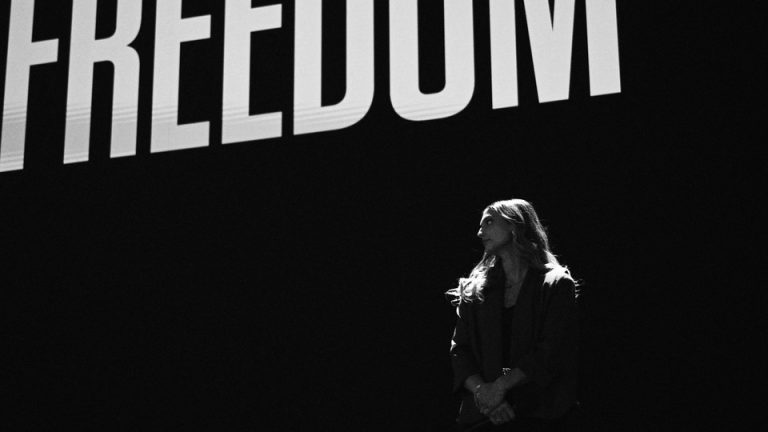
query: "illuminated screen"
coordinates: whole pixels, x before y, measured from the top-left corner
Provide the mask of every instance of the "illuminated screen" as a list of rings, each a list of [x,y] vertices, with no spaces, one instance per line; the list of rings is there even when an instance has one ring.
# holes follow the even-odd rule
[[[764,25],[751,25],[730,2],[654,2],[603,0],[5,0],[0,3],[0,275],[6,348],[3,389],[13,399],[0,430],[167,430],[268,431],[351,430],[449,431],[454,429],[461,395],[451,392],[453,372],[448,354],[458,315],[444,294],[469,275],[490,247],[480,224],[484,208],[499,199],[522,198],[532,202],[548,235],[550,249],[582,284],[579,325],[579,401],[594,430],[687,430],[732,425],[747,418],[737,396],[755,377],[748,364],[756,339],[746,317],[759,305],[751,270],[760,254],[755,252],[761,178],[762,112],[752,108],[766,73],[759,54]]]

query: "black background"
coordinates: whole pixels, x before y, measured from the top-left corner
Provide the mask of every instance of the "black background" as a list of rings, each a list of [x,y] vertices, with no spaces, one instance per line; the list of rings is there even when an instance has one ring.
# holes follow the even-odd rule
[[[765,37],[752,22],[722,2],[618,2],[622,93],[589,98],[584,3],[577,0],[570,100],[538,104],[522,5],[518,2],[519,107],[491,110],[487,2],[475,1],[476,86],[471,104],[459,114],[442,120],[410,122],[396,116],[388,97],[388,3],[375,3],[376,90],[372,107],[364,119],[346,130],[298,136],[291,134],[293,3],[283,3],[283,28],[254,34],[252,112],[283,111],[285,126],[282,138],[224,146],[220,144],[223,1],[184,1],[184,16],[211,14],[212,39],[182,45],[181,122],[210,121],[210,147],[158,154],[149,154],[155,2],[144,0],[142,28],[134,44],[141,57],[139,139],[137,156],[109,160],[112,68],[110,64],[97,64],[90,162],[62,165],[71,1],[36,1],[34,40],[59,38],[59,62],[33,67],[24,170],[0,174],[1,274],[5,350],[3,372],[4,392],[15,401],[2,430],[298,430],[447,430],[457,410],[447,353],[455,314],[443,295],[482,255],[475,234],[482,207],[495,200],[521,196],[533,202],[549,229],[554,250],[585,284],[582,353],[583,402],[601,430],[683,430],[700,425],[739,426],[752,420],[745,406],[747,390],[763,376],[752,354],[765,346],[764,330],[751,321],[765,296],[759,283],[757,244],[760,160],[763,111],[748,102],[763,99]],[[324,104],[336,103],[344,93],[343,3],[327,2],[324,14]],[[439,91],[443,86],[441,1],[420,3],[422,91]],[[98,35],[106,37],[114,31],[115,1],[101,0]],[[0,59],[6,56],[9,1],[0,7]]]

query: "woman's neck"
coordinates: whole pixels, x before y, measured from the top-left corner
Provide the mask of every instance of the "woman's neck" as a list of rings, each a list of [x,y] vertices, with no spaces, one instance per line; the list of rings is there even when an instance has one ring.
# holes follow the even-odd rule
[[[528,266],[520,257],[516,252],[508,250],[503,250],[497,255],[501,260],[502,267],[505,274],[506,280],[512,283],[518,283],[524,276]]]

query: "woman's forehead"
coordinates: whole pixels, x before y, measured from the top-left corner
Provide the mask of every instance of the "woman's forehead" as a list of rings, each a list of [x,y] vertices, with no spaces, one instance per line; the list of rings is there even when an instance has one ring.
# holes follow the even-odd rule
[[[483,212],[481,216],[481,221],[487,218],[498,218],[499,216],[498,212],[497,212],[491,208],[486,208]]]

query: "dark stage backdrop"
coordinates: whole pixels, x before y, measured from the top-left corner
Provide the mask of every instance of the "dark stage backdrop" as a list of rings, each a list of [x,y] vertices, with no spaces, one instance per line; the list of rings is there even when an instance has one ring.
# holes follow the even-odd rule
[[[495,200],[520,196],[533,202],[548,227],[555,252],[584,283],[582,341],[582,401],[600,430],[685,430],[694,425],[740,425],[750,420],[739,401],[760,374],[747,353],[766,344],[749,319],[765,296],[752,278],[758,255],[748,248],[760,219],[751,206],[764,199],[756,190],[756,145],[764,136],[761,111],[747,109],[765,75],[764,35],[722,2],[617,2],[622,92],[590,97],[584,1],[576,2],[570,98],[539,104],[522,4],[517,1],[519,106],[492,110],[487,2],[475,1],[475,88],[467,108],[448,118],[416,122],[398,117],[389,99],[388,2],[375,3],[375,92],[369,113],[352,128],[297,136],[292,131],[294,2],[283,2],[282,28],[254,34],[252,112],[283,111],[283,137],[226,145],[220,144],[224,2],[184,0],[184,16],[211,15],[211,38],[181,47],[181,123],[210,121],[209,147],[150,154],[155,1],[144,1],[141,29],[133,45],[141,58],[137,155],[109,159],[113,68],[107,63],[96,64],[89,162],[62,164],[72,1],[36,1],[34,39],[59,39],[59,62],[32,67],[24,169],[0,173],[0,279],[4,320],[3,392],[13,400],[11,413],[3,418],[2,430],[224,430],[231,431],[448,430],[459,404],[450,391],[449,341],[456,315],[442,294],[471,269],[482,252],[475,235],[482,207]],[[419,2],[421,90],[438,92],[444,84],[441,1]],[[344,96],[344,7],[327,1],[324,17],[323,103],[334,104]],[[99,35],[114,32],[115,1],[99,1]],[[0,58],[6,59],[10,1],[0,6]]]

